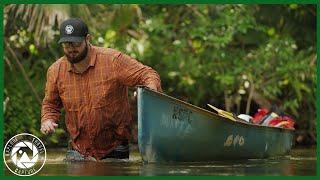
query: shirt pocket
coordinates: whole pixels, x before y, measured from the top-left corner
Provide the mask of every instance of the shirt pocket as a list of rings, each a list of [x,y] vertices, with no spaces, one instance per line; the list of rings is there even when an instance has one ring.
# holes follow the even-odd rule
[[[108,105],[107,96],[108,82],[107,80],[101,80],[91,83],[90,92],[90,93],[92,97],[92,104],[94,109],[101,108],[102,108]]]
[[[62,84],[60,90],[60,95],[63,105],[64,109],[67,111],[78,111],[80,107],[81,103],[81,96],[79,86],[75,84]]]

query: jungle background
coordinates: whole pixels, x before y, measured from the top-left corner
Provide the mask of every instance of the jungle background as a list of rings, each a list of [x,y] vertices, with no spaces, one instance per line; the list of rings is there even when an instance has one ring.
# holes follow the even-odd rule
[[[46,78],[46,72],[49,66],[63,54],[62,48],[57,42],[59,38],[59,24],[69,17],[80,17],[88,24],[94,45],[118,49],[153,68],[160,74],[164,93],[210,110],[205,104],[209,103],[221,108],[238,114],[243,113],[253,115],[261,107],[269,108],[275,104],[296,120],[295,145],[316,145],[316,6],[292,4],[280,5],[187,5],[88,5],[84,4],[80,5],[37,5],[12,5],[5,5],[4,12],[4,125],[4,138],[5,142],[13,136],[19,133],[28,132],[44,139],[47,146],[54,147],[67,147],[68,137],[65,128],[63,115],[56,133],[44,137],[40,132],[40,112]],[[137,129],[135,97],[133,95],[134,87],[129,94],[135,120],[132,126],[132,133],[131,142],[136,143]]]

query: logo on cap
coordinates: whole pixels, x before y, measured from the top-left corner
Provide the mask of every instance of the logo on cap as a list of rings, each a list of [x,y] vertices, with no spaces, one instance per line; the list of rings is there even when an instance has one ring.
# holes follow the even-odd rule
[[[74,30],[73,26],[71,25],[67,25],[65,28],[66,35],[67,34],[71,34]]]

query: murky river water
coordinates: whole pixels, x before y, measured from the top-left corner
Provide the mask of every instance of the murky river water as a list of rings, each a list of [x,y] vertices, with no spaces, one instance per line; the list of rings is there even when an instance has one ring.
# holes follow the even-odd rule
[[[89,176],[93,175],[98,176],[115,176],[119,175],[123,176],[127,175],[134,176],[178,175],[229,175],[237,176],[248,175],[316,175],[316,148],[294,148],[289,155],[280,158],[268,159],[255,159],[231,161],[223,161],[200,163],[179,163],[157,164],[147,164],[143,163],[139,154],[137,151],[131,152],[129,160],[125,161],[95,162],[67,163],[62,161],[65,155],[65,149],[51,149],[47,150],[47,159],[46,163],[42,169],[37,175],[44,176],[59,176],[63,175],[84,176]],[[12,174],[4,165],[5,175],[12,175]]]

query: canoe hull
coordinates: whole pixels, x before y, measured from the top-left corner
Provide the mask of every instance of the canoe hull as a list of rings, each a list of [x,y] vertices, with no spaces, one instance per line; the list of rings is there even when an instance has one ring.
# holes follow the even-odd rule
[[[171,97],[164,94],[159,93],[140,87],[138,89],[138,141],[140,153],[144,161],[149,162],[194,162],[235,159],[264,158],[283,155],[289,152],[292,146],[293,131],[285,129],[260,126],[237,122],[226,119],[216,114]]]

